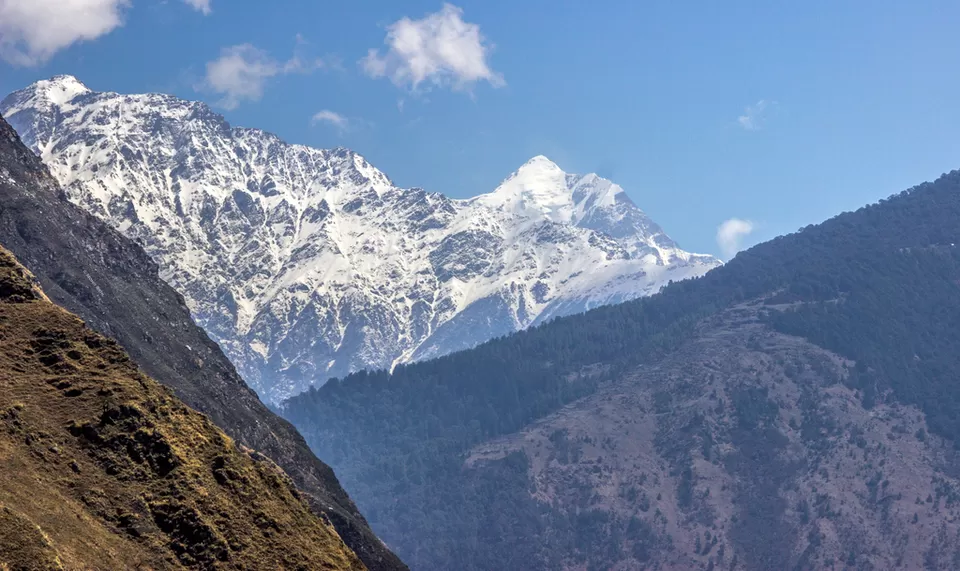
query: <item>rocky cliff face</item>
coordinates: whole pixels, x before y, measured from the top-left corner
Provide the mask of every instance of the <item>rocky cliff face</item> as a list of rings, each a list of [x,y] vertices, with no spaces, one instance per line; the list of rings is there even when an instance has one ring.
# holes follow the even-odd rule
[[[83,318],[94,329],[116,339],[147,374],[171,388],[188,405],[204,413],[240,443],[262,452],[286,470],[310,501],[315,510],[328,516],[343,538],[371,569],[404,569],[403,565],[374,535],[328,466],[317,460],[293,427],[269,411],[243,382],[215,342],[193,323],[183,297],[159,278],[157,265],[140,247],[66,199],[64,193],[37,156],[22,144],[13,129],[0,117],[0,242],[35,274],[49,298]]]
[[[195,318],[220,345],[259,395],[276,403],[322,380],[364,368],[386,368],[463,349],[554,317],[654,293],[667,282],[697,276],[718,265],[717,259],[684,252],[628,198],[620,187],[595,175],[570,175],[544,157],[534,157],[491,193],[461,201],[419,189],[400,189],[361,156],[347,149],[321,150],[290,144],[257,129],[233,128],[203,104],[164,95],[127,95],[93,92],[73,77],[61,76],[32,85],[3,99],[0,109],[61,183],[69,199],[141,244],[160,266],[161,276],[185,296]]]

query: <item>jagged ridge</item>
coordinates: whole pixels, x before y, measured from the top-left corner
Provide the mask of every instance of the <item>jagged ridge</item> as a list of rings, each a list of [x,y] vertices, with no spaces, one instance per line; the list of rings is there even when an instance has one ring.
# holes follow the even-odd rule
[[[61,182],[70,199],[142,244],[160,265],[163,278],[184,294],[197,321],[218,341],[254,389],[274,402],[300,391],[316,381],[363,368],[385,368],[462,349],[558,316],[653,293],[669,281],[700,275],[719,263],[713,258],[683,252],[616,185],[595,175],[569,175],[545,157],[534,157],[490,194],[459,201],[420,189],[401,189],[359,155],[346,149],[319,150],[288,143],[257,129],[233,128],[203,104],[164,95],[125,95],[93,92],[71,76],[58,76],[7,96],[0,109]]]

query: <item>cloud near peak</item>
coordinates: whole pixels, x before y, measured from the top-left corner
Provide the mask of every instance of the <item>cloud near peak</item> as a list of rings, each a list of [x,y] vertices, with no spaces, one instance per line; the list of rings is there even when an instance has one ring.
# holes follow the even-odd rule
[[[58,52],[80,42],[95,40],[124,25],[124,14],[131,4],[132,0],[0,0],[0,59],[14,66],[35,66],[44,64]],[[211,0],[182,0],[187,4],[204,14],[211,14]]]
[[[267,80],[273,77],[293,73],[309,73],[325,65],[321,59],[306,59],[295,53],[289,60],[282,62],[275,59],[263,50],[250,44],[241,44],[221,49],[220,57],[207,63],[204,81],[195,89],[220,94],[221,98],[217,103],[220,107],[230,110],[237,108],[241,103],[258,101],[262,98]],[[302,40],[298,38],[298,44],[304,44]]]
[[[451,4],[444,4],[441,10],[416,21],[405,17],[387,27],[386,50],[370,49],[367,56],[360,61],[364,73],[374,78],[388,77],[396,86],[417,90],[425,82],[438,86],[448,86],[457,90],[467,90],[480,81],[485,81],[496,87],[506,85],[502,75],[492,70],[487,61],[492,48],[481,34],[479,25],[463,21],[463,10]]]
[[[754,231],[755,227],[754,223],[750,221],[736,218],[732,218],[721,223],[717,230],[716,239],[719,247],[723,256],[727,259],[733,258],[742,247],[743,239]]]
[[[333,111],[324,109],[314,114],[311,119],[311,124],[326,123],[331,125],[342,131],[346,130],[349,125],[348,119],[342,115]]]
[[[0,58],[13,65],[20,66],[33,66],[43,64],[59,51],[79,42],[94,40],[109,33],[123,24],[124,11],[130,4],[129,0],[0,0]]]

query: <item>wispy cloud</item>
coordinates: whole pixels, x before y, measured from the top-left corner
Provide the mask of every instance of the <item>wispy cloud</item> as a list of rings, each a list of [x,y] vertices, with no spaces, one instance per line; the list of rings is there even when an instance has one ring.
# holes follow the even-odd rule
[[[209,15],[212,11],[211,4],[211,0],[184,0],[184,2],[205,15]]]
[[[496,87],[506,85],[502,75],[492,70],[487,62],[492,46],[485,41],[477,24],[468,23],[463,20],[463,9],[450,4],[444,4],[440,11],[429,14],[418,21],[405,17],[387,27],[387,35],[384,41],[388,48],[383,53],[375,49],[370,49],[367,56],[360,61],[361,65],[366,74],[374,78],[388,77],[395,85],[416,90],[425,82],[438,86],[448,86],[457,90],[468,90],[479,81],[485,81]]]
[[[311,124],[315,125],[319,123],[325,123],[334,126],[338,131],[343,132],[347,130],[349,126],[349,121],[347,118],[340,114],[330,110],[321,110],[313,115],[311,119]]]
[[[293,73],[309,73],[324,66],[323,60],[317,58],[307,59],[296,53],[288,60],[284,62],[278,61],[262,50],[250,44],[242,44],[221,49],[220,57],[206,64],[205,80],[195,89],[213,92],[221,95],[218,105],[228,110],[237,108],[241,103],[258,101],[262,98],[266,82],[275,76]],[[298,46],[305,44],[298,36]]]
[[[776,102],[762,99],[753,104],[746,107],[742,115],[738,116],[737,123],[744,129],[750,131],[756,131],[762,129],[766,124],[770,111],[776,106]]]
[[[207,63],[206,68],[206,76],[203,88],[222,95],[222,99],[217,104],[226,109],[235,109],[244,101],[257,101],[262,98],[265,82],[270,78],[282,72],[284,65],[271,58],[266,52],[249,44],[242,44],[221,49],[220,58]]]
[[[718,228],[716,236],[717,243],[723,256],[728,259],[733,257],[741,248],[743,239],[754,231],[755,227],[754,223],[750,221],[736,218],[732,218],[723,222]]]
[[[0,0],[0,58],[13,65],[22,66],[31,66],[43,64],[59,51],[77,42],[94,40],[110,32],[123,24],[123,12],[129,5],[129,0]]]

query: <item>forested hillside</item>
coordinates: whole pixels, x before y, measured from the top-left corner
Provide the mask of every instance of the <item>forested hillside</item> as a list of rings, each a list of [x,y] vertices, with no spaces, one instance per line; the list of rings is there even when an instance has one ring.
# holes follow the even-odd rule
[[[960,328],[960,254],[954,246],[960,233],[960,173],[954,172],[878,203],[752,248],[701,279],[671,284],[660,295],[567,318],[442,359],[398,368],[394,373],[359,373],[287,401],[286,413],[320,456],[330,461],[377,531],[416,569],[521,568],[536,560],[538,568],[653,564],[669,567],[714,566],[721,560],[732,568],[759,569],[776,562],[804,568],[834,561],[870,569],[918,561],[931,568],[948,568],[953,554],[938,546],[956,544],[946,521],[957,495],[949,482],[931,483],[933,475],[956,474],[951,443],[960,440]],[[597,481],[585,487],[580,504],[562,505],[574,486],[570,479],[554,481],[555,497],[540,487],[559,466],[583,465],[587,434],[570,441],[563,429],[548,433],[549,463],[544,469],[532,449],[505,444],[492,462],[477,462],[498,437],[517,438],[585,406],[595,421],[601,408],[588,404],[612,387],[641,399],[636,406],[616,408],[620,421],[649,417],[660,440],[640,456],[671,466],[657,484],[627,488],[617,510],[600,501],[606,493]],[[917,462],[930,473],[905,470],[883,477],[894,440],[907,428],[929,454]],[[713,517],[697,519],[698,498],[723,479],[768,485],[757,494],[733,493],[726,504],[732,514],[710,503]],[[803,478],[822,469],[825,457],[832,460],[833,483],[865,480],[861,509]],[[742,343],[714,344],[716,363],[737,365],[713,380],[715,364],[676,359],[694,344],[743,334]],[[887,437],[873,443],[848,407],[889,407]],[[591,460],[596,471],[634,478],[641,463],[611,468],[614,458],[628,455],[627,444],[611,442],[602,457]],[[810,506],[822,496],[838,499],[838,506],[795,518],[796,502]],[[907,507],[884,502],[937,503],[934,513],[900,520]],[[892,535],[864,531],[870,510],[881,510]],[[859,452],[882,469],[863,476],[864,464],[845,466],[839,457]],[[765,339],[804,339],[788,356],[765,346]],[[694,532],[698,559],[680,560],[677,555]],[[821,521],[846,522],[847,534],[825,532]],[[784,457],[794,437],[803,450],[789,463]],[[706,409],[686,407],[703,396],[718,400]],[[833,406],[839,390],[847,390],[854,403]],[[650,387],[648,380],[666,373],[665,391]],[[723,556],[711,551],[719,538],[729,544]],[[650,495],[671,477],[676,485]],[[774,399],[778,385],[795,387]],[[880,547],[903,544],[895,554]],[[900,496],[879,493],[891,485]],[[715,495],[737,488],[716,486]],[[750,306],[747,318],[734,309]]]

